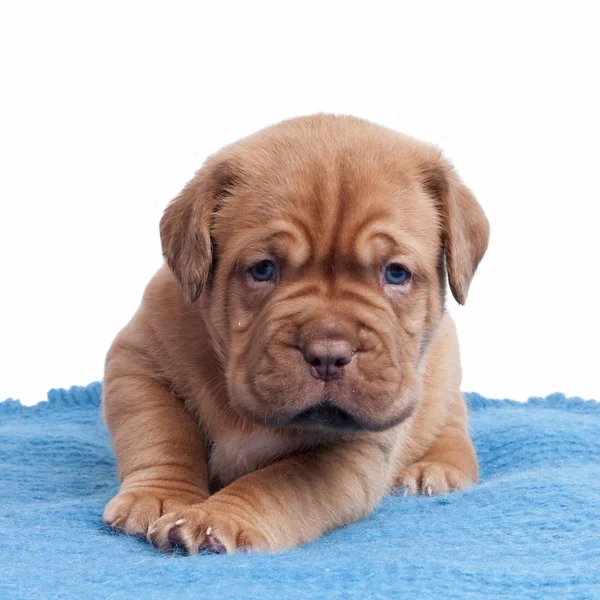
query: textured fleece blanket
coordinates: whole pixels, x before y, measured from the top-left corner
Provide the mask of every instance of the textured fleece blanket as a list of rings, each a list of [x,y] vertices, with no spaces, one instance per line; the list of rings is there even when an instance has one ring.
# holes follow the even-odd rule
[[[48,401],[29,408],[11,400],[0,404],[0,599],[15,598],[243,598],[277,599],[282,598],[600,598],[600,404],[556,395],[523,403],[489,400],[474,394],[467,395],[472,433],[480,459],[481,483],[468,492],[442,497],[404,498],[402,494],[385,498],[373,515],[361,522],[333,532],[313,544],[281,554],[164,556],[142,541],[110,533],[100,520],[104,505],[119,488],[108,436],[99,416],[100,383],[83,388],[50,391]]]

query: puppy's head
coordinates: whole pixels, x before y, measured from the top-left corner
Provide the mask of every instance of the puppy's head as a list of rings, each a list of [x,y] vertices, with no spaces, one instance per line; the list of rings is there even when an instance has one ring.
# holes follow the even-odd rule
[[[215,351],[223,364],[232,409],[255,423],[276,427],[382,430],[400,422],[414,410],[418,399],[419,365],[443,313],[446,270],[454,298],[464,304],[471,279],[488,245],[488,223],[478,203],[437,150],[415,140],[359,119],[321,115],[284,122],[225,148],[209,160],[165,212],[160,226],[165,260],[180,283],[186,300],[203,310]]]

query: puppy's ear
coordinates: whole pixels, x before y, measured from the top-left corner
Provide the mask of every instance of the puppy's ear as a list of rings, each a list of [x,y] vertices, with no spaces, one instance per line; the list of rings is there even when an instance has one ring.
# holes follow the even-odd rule
[[[182,191],[167,207],[160,222],[160,232],[163,254],[169,268],[180,283],[186,302],[190,304],[199,298],[203,288],[209,277],[215,260],[211,231],[213,218],[225,198],[230,195],[238,180],[238,176],[230,164],[209,159]]]
[[[452,293],[457,302],[461,304],[465,303],[470,283],[479,263],[487,249],[489,237],[489,223],[481,207],[473,195],[458,176],[450,164],[440,156],[438,160],[425,166],[423,171],[425,188],[436,198],[442,222],[448,277]]]

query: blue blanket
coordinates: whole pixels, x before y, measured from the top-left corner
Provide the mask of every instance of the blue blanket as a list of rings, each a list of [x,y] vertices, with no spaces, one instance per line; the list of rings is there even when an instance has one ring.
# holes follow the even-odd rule
[[[481,463],[481,483],[470,491],[443,497],[387,497],[369,519],[333,532],[313,544],[283,554],[164,556],[142,541],[110,533],[100,521],[104,505],[119,488],[107,433],[98,414],[100,383],[83,388],[50,391],[48,401],[31,408],[11,400],[0,404],[0,599],[13,598],[239,598],[244,599],[315,598],[600,598],[600,404],[556,395],[524,403],[488,400],[474,394],[468,395],[472,432]]]

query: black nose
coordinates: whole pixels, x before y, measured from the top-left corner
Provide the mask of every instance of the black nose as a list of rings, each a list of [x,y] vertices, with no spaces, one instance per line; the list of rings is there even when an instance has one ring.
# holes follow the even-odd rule
[[[302,350],[304,358],[311,366],[311,373],[314,377],[325,381],[341,377],[343,368],[352,361],[354,352],[350,343],[343,340],[314,340],[307,342]]]

